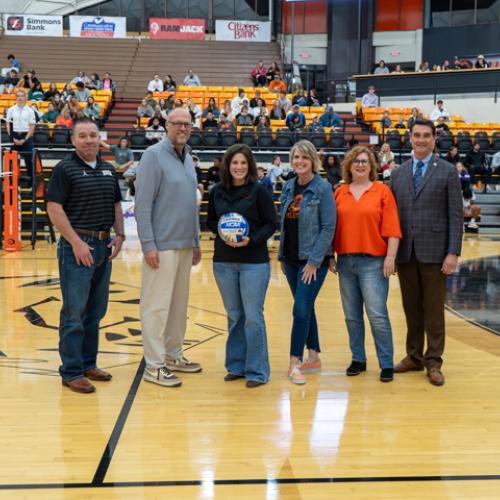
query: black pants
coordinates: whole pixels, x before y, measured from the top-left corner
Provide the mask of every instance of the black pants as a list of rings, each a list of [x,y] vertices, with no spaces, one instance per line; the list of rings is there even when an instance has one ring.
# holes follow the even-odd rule
[[[21,145],[14,145],[13,149],[19,152],[21,157],[23,158],[27,169],[28,185],[30,187],[32,186],[33,172],[33,163],[32,159],[33,151],[34,146],[32,137],[23,144]],[[12,138],[18,140],[25,139],[28,133],[26,132],[12,132]]]

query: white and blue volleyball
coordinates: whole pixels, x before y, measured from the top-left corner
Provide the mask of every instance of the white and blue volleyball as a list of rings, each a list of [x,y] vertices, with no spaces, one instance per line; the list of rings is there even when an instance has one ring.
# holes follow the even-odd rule
[[[218,234],[223,241],[230,243],[238,243],[242,241],[244,237],[249,235],[249,225],[246,219],[242,215],[232,212],[234,213],[228,213],[221,216],[218,223]]]

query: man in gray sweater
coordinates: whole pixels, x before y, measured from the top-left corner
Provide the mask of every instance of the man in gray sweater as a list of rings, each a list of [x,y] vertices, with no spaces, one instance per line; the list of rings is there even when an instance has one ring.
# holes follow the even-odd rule
[[[170,387],[181,385],[181,380],[171,372],[176,371],[193,373],[202,371],[201,365],[190,361],[183,356],[183,344],[186,328],[190,270],[192,265],[197,265],[201,259],[199,244],[199,225],[197,201],[197,177],[187,143],[191,132],[191,117],[185,109],[176,108],[169,114],[167,122],[167,136],[144,152],[137,170],[135,211],[139,236],[144,256],[142,271],[141,302],[141,318],[144,353],[146,364],[144,380]]]

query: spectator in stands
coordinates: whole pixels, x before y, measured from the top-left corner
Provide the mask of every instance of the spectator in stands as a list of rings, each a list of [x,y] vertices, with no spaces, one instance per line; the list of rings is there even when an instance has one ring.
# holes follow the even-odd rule
[[[324,131],[324,127],[320,124],[317,114],[312,114],[311,118],[311,122],[308,126],[307,128],[308,132],[322,132]]]
[[[326,174],[327,181],[329,182],[333,190],[338,188],[342,180],[342,170],[341,163],[337,155],[329,154],[324,156],[322,162],[322,166]]]
[[[439,134],[445,132],[449,132],[450,130],[448,126],[445,122],[445,120],[444,116],[440,116],[438,119],[436,127],[436,132]]]
[[[286,91],[281,91],[280,94],[279,101],[282,108],[287,114],[293,104],[287,96]]]
[[[400,64],[397,64],[392,72],[392,74],[400,74],[404,73]]]
[[[319,123],[322,127],[327,128],[333,127],[337,128],[342,126],[342,122],[340,116],[336,113],[335,113],[333,105],[329,105],[325,113],[323,113],[319,119]]]
[[[447,71],[451,69],[450,63],[449,60],[445,59],[442,64],[441,66],[441,70],[443,71]]]
[[[203,111],[202,118],[206,118],[209,112],[211,112],[214,118],[218,120],[220,113],[220,111],[217,105],[216,101],[214,97],[210,97],[207,105]]]
[[[272,197],[274,193],[273,186],[270,180],[266,175],[266,171],[264,167],[258,165],[257,170],[257,182],[265,187],[271,195]]]
[[[55,109],[60,113],[65,105],[61,98],[61,96],[60,94],[56,94],[52,99],[51,101],[54,106]]]
[[[390,118],[389,111],[387,110],[385,110],[380,120],[380,124],[382,128],[383,129],[387,129],[392,127],[392,119]]]
[[[63,102],[68,102],[73,95],[74,97],[74,92],[69,83],[66,83],[61,93],[61,97]]]
[[[163,83],[163,88],[165,92],[175,92],[176,90],[176,83],[173,79],[171,75],[167,74]]]
[[[35,116],[36,123],[40,122],[41,121],[43,117],[43,113],[38,109],[38,105],[36,103],[32,103],[31,106],[32,111],[34,112]]]
[[[377,66],[374,71],[374,74],[389,74],[389,69],[386,65],[384,60],[380,60]]]
[[[79,71],[77,75],[71,81],[72,84],[76,84],[79,82],[83,83],[84,85],[88,85],[86,84],[90,83],[90,79],[85,75],[85,72],[81,71]]]
[[[364,94],[362,98],[362,107],[377,107],[378,105],[378,97],[375,92],[375,88],[372,84],[368,88],[368,93]]]
[[[56,120],[56,125],[63,125],[67,127],[68,129],[72,129],[73,125],[73,120],[71,117],[70,111],[68,105],[66,104],[62,109],[61,113],[59,115]]]
[[[383,143],[379,152],[378,156],[378,160],[380,167],[381,171],[384,172],[388,167],[390,162],[394,160],[394,155],[388,143]]]
[[[279,100],[274,100],[274,105],[270,113],[270,119],[273,120],[283,120],[286,118],[286,114],[284,109],[282,107]]]
[[[207,114],[206,119],[203,121],[202,126],[203,124],[203,129],[212,128],[218,128],[218,123],[213,114],[210,110]]]
[[[358,145],[359,145],[359,140],[354,137],[356,136],[352,135],[351,136],[351,137],[347,144],[349,145],[347,146],[351,149]]]
[[[273,79],[269,84],[268,90],[273,93],[278,93],[287,91],[286,90],[286,86],[284,82],[282,80],[280,75],[279,74],[275,74]]]
[[[235,116],[233,113],[231,102],[228,98],[224,101],[224,105],[222,110],[221,113],[225,113],[227,117],[230,121],[234,120],[234,116]]]
[[[306,120],[304,114],[300,112],[300,108],[297,104],[292,107],[292,112],[288,114],[286,121],[286,126],[291,130],[303,129],[306,125]]]
[[[90,96],[90,92],[89,91],[85,86],[83,82],[77,82],[76,85],[76,90],[74,95],[79,102],[86,102]]]
[[[209,192],[210,192],[214,185],[220,182],[220,171],[221,163],[222,159],[220,157],[216,157],[213,164],[207,171],[207,188]]]
[[[232,121],[229,121],[228,118],[227,114],[224,112],[222,112],[219,117],[218,127],[219,131],[236,131],[236,129]]]
[[[161,112],[163,118],[166,120],[169,112],[171,108],[167,107],[167,100],[163,99],[165,98],[160,98],[158,104],[158,106]],[[172,106],[173,108],[173,104],[172,102]]]
[[[388,165],[388,166],[383,172],[383,181],[388,184],[393,170],[398,167],[395,160],[391,160]]]
[[[237,126],[251,126],[253,125],[254,117],[250,114],[248,106],[245,103],[242,107],[241,112],[236,116],[236,120]]]
[[[445,121],[449,121],[450,117],[448,112],[444,106],[444,104],[443,100],[438,100],[436,106],[432,112],[430,118],[432,121],[437,122],[440,117],[444,117]]]
[[[406,125],[404,121],[404,117],[402,116],[400,116],[394,128],[399,129],[405,129],[406,127]]]
[[[455,56],[454,62],[450,69],[455,70],[459,70],[464,69],[460,60],[456,57]]]
[[[31,101],[42,101],[44,97],[44,93],[40,82],[36,82],[30,90],[29,89],[28,95],[28,99]]]
[[[144,117],[151,118],[154,114],[154,109],[150,106],[148,104],[146,100],[147,99],[143,99],[137,110],[137,116],[140,123],[140,119]]]
[[[153,124],[154,118],[158,119],[160,124],[164,129],[166,125],[166,119],[163,115],[163,113],[159,105],[156,105],[154,111],[153,115],[148,122],[148,127],[152,126]]]
[[[201,82],[199,78],[196,74],[194,74],[192,69],[189,69],[187,74],[183,81],[183,84],[189,86],[201,86]]]
[[[175,98],[174,94],[172,94],[167,97],[164,108],[163,108],[167,113],[168,114],[173,108],[174,110]]]
[[[48,103],[47,111],[43,114],[42,119],[43,123],[51,123],[55,124],[58,116],[59,116],[59,111],[56,110],[52,101]]]
[[[449,163],[456,165],[458,163],[457,162],[461,161],[457,146],[452,146],[448,152],[445,158],[445,160]]]
[[[123,136],[119,138],[117,145],[110,145],[104,141],[101,141],[100,145],[105,148],[109,150],[114,154],[115,160],[114,165],[117,171],[124,172],[131,167],[134,163],[134,156],[133,152],[131,148],[131,143],[129,137]]]
[[[238,95],[232,99],[231,104],[232,111],[234,115],[235,116],[239,114],[245,101],[248,103],[248,100],[246,96],[245,90],[239,87],[238,91]]]
[[[274,81],[274,76],[277,74],[281,76],[281,71],[278,66],[277,62],[272,62],[267,71],[267,75],[268,85],[273,79]]]
[[[160,124],[160,120],[156,115],[153,119],[151,126],[147,127],[145,135],[146,138],[150,144],[154,144],[161,140],[164,136],[165,132],[165,128]]]
[[[88,84],[87,83],[87,88],[90,90],[101,90],[102,88],[102,83],[97,73],[92,73],[90,77],[90,80]]]
[[[466,226],[469,229],[477,230],[479,227],[476,221],[481,215],[481,208],[477,205],[475,203],[476,198],[470,187],[468,187],[462,190],[463,213],[465,221],[469,220]]]
[[[485,164],[486,157],[484,152],[481,151],[481,147],[479,143],[475,143],[472,148],[468,153],[464,161],[464,164],[468,169],[471,175],[473,184],[477,181],[477,176],[483,176],[487,174],[488,170]]]
[[[471,178],[468,171],[460,160],[459,160],[455,162],[455,164],[457,171],[461,184],[462,191],[467,188],[470,188],[470,184]]]
[[[419,66],[418,72],[428,72],[430,71],[430,67],[428,62],[422,62]]]
[[[40,83],[37,77],[35,76],[36,74],[35,70],[29,70],[26,75],[24,75],[23,79],[22,88],[27,89],[31,89],[36,85],[34,84]]]
[[[70,113],[73,120],[80,118],[83,114],[81,107],[78,100],[77,100],[75,96],[71,96],[67,104],[69,108]]]
[[[252,69],[251,74],[252,80],[255,87],[263,87],[267,85],[267,70],[264,66],[263,60],[260,60],[256,66]]]
[[[16,72],[19,73],[21,68],[19,60],[12,54],[8,54],[7,58],[9,65],[10,68],[14,68],[18,71]]]
[[[0,83],[0,94],[5,93],[12,93],[13,89],[18,85],[19,80],[18,71],[12,68],[8,76],[3,79],[3,83]]]
[[[155,92],[163,92],[164,87],[163,86],[163,82],[160,78],[159,74],[155,74],[153,79],[149,81],[147,88],[147,90],[154,93]]]
[[[408,120],[408,129],[412,129],[411,128],[417,119],[420,118],[420,114],[418,109],[414,107],[413,109],[412,107],[411,115]]]
[[[258,131],[259,130],[263,129],[267,129],[270,127],[270,123],[269,118],[265,115],[263,114],[257,117],[256,116],[254,123]]]
[[[276,185],[279,180],[282,173],[281,160],[280,155],[273,155],[271,164],[267,170],[267,175],[271,181],[273,188],[273,192],[276,188]]]
[[[106,91],[110,90],[114,95],[115,91],[115,84],[111,77],[111,74],[108,72],[104,72],[104,77],[102,81],[102,90],[106,90]]]
[[[292,105],[296,104],[302,107],[308,106],[307,101],[308,103],[308,95],[307,90],[302,90],[304,91],[300,91],[292,97]]]
[[[192,155],[193,165],[196,173],[197,181],[197,188],[200,194],[201,198],[203,197],[204,187],[204,175],[202,170],[200,166],[200,162],[199,157],[193,154]]]
[[[500,150],[493,155],[491,162],[492,173],[497,174],[497,175],[500,174]],[[498,186],[499,185],[495,186],[498,187]]]
[[[259,99],[262,100],[264,106],[266,106],[266,102],[265,99],[262,98],[261,92],[258,88],[257,90],[256,88],[254,97],[251,99],[249,104],[251,109],[257,106],[257,102]]]
[[[100,127],[102,125],[101,112],[101,107],[97,104],[92,96],[89,96],[87,100],[87,104],[84,110],[84,115],[93,120],[97,122]]]
[[[479,55],[478,54],[477,59],[474,65],[474,68],[479,69],[484,69],[489,68],[490,65],[489,64],[485,59],[484,55]]]
[[[441,67],[439,65],[435,64],[432,67],[432,71],[441,71]]]
[[[307,101],[306,105],[312,107],[320,107],[321,105],[319,97],[316,89],[315,88],[311,88],[308,93]]]
[[[149,90],[146,94],[145,98],[147,105],[153,109],[154,110],[157,104],[158,104],[156,100],[153,96],[153,93],[150,91]]]
[[[55,83],[50,83],[47,91],[44,92],[44,96],[43,100],[45,101],[49,101],[53,99],[53,98],[56,94],[60,94]]]
[[[268,111],[264,104],[264,102],[261,98],[257,100],[257,104],[253,109],[252,107],[251,112],[255,118],[257,118],[263,114],[267,117],[268,115]]]
[[[202,113],[201,109],[199,105],[195,104],[192,98],[188,98],[187,101],[187,108],[192,118],[192,121],[193,125],[199,127],[201,123],[201,119]]]

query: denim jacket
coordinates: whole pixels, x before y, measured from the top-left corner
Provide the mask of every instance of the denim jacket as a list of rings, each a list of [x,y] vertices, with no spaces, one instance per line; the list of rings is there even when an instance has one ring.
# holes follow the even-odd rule
[[[332,189],[329,183],[322,179],[319,175],[316,175],[304,191],[299,214],[299,260],[305,260],[312,266],[319,267],[326,256],[331,254],[332,242],[336,225],[336,208]],[[297,179],[293,178],[284,185],[280,199],[281,203],[280,224],[280,242],[278,259],[283,261],[284,246],[285,216],[289,206],[294,197],[295,183]]]

